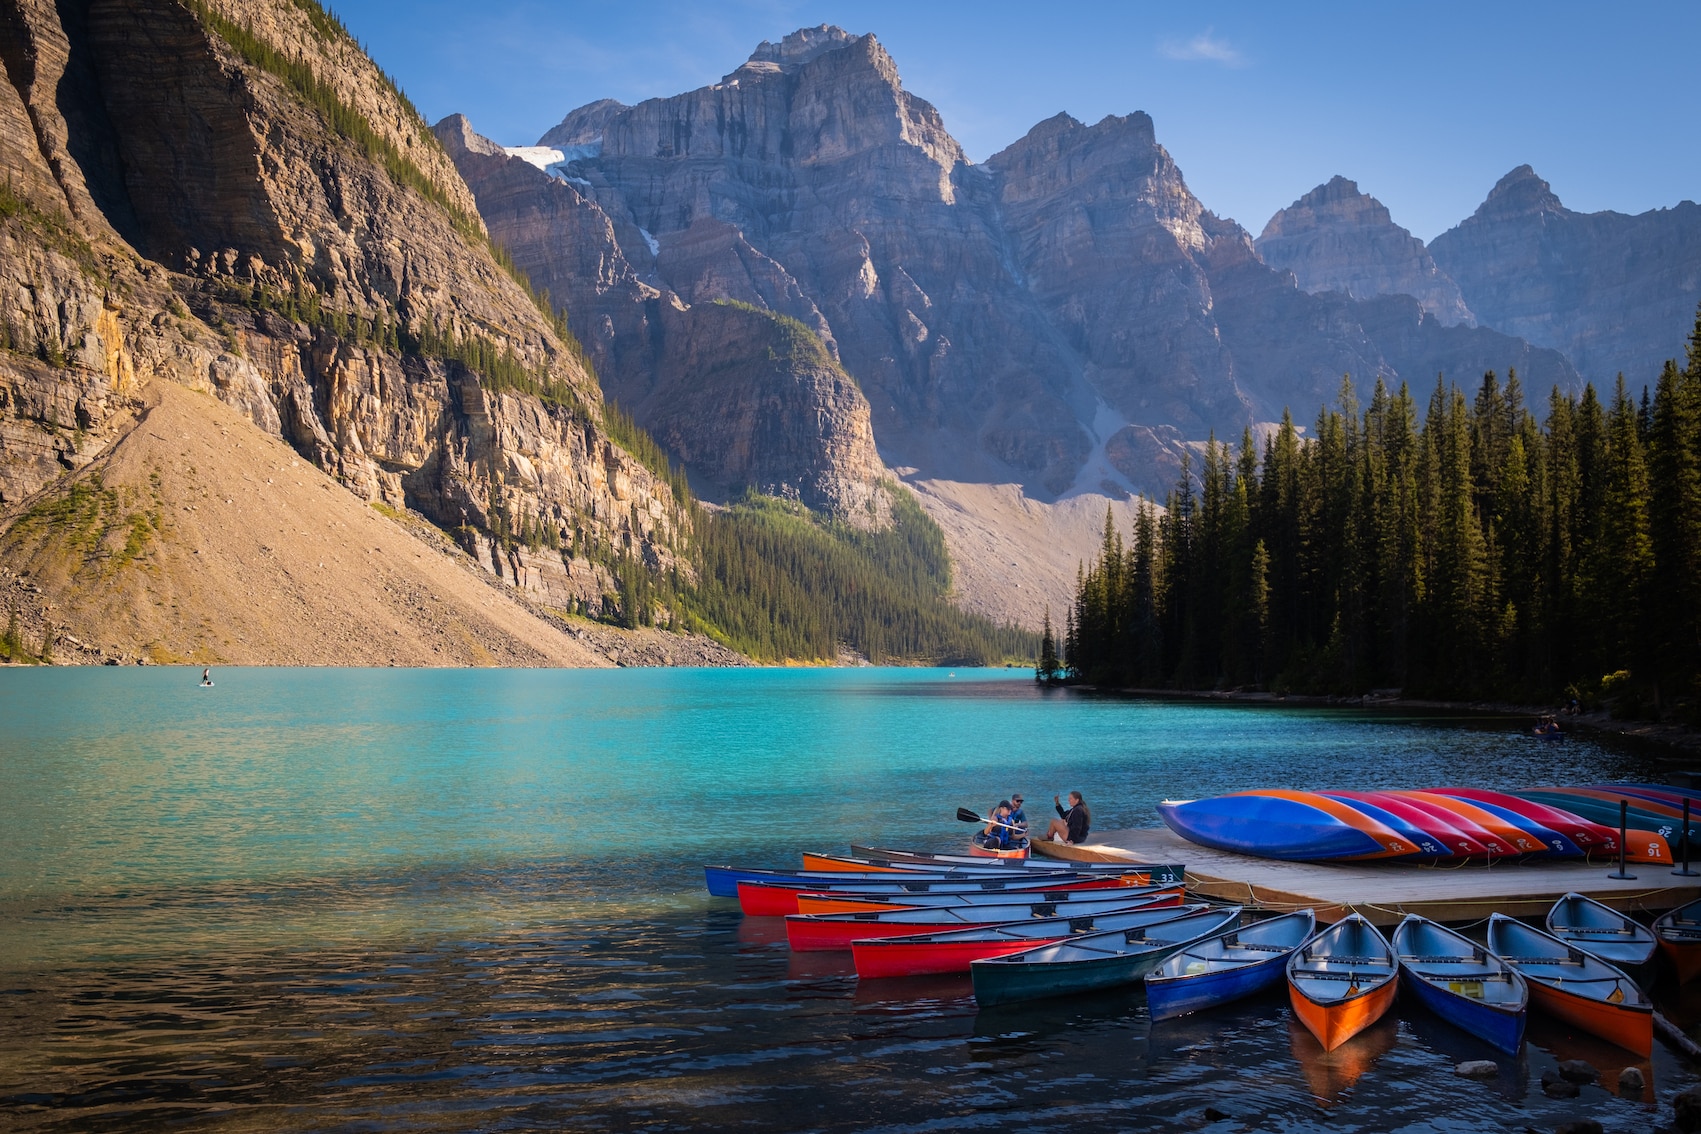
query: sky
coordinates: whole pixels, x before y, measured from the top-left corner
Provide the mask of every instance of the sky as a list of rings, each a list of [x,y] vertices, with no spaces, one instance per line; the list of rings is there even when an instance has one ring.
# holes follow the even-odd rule
[[[1694,80],[1695,44],[1701,41],[1701,2],[1599,4],[1557,3],[1295,4],[1012,3],[1005,0],[622,0],[618,3],[527,0],[329,0],[329,5],[431,121],[464,112],[478,131],[507,145],[529,145],[573,108],[606,96],[629,104],[709,85],[737,67],[761,41],[824,22],[875,35],[895,59],[907,90],[935,104],[972,161],[982,161],[1061,110],[1087,123],[1143,109],[1204,206],[1259,233],[1272,213],[1338,173],[1387,204],[1395,221],[1426,241],[1472,214],[1501,175],[1530,163],[1572,210],[1639,212],[1701,197],[1701,94]]]

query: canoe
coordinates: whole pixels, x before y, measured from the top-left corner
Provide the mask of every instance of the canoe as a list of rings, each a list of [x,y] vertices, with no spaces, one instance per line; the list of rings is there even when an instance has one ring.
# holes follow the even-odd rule
[[[1091,916],[1146,907],[1155,902],[1175,904],[1180,900],[1173,889],[1149,893],[1132,892],[1096,901],[1061,903],[1045,901],[1023,902],[1014,898],[1009,905],[920,909],[901,909],[855,913],[791,915],[785,919],[787,939],[793,951],[850,950],[853,940],[971,928],[1063,916]]]
[[[1329,1052],[1380,1019],[1394,1002],[1398,988],[1398,963],[1386,939],[1360,915],[1352,914],[1333,924],[1289,956],[1286,971],[1290,1000],[1296,1016]]]
[[[1519,851],[1537,857],[1562,858],[1583,858],[1587,853],[1583,846],[1561,831],[1536,819],[1523,808],[1510,807],[1481,798],[1466,798],[1430,791],[1424,794],[1445,796],[1487,813],[1520,832],[1529,842],[1517,844]]]
[[[1653,1006],[1634,980],[1614,966],[1547,933],[1497,912],[1489,917],[1488,948],[1510,964],[1528,981],[1531,1004],[1581,1029],[1644,1056],[1651,1055],[1653,1036]]]
[[[1135,984],[1172,954],[1204,938],[1216,935],[1238,921],[1243,910],[1237,906],[1199,912],[1140,929],[1091,933],[1004,956],[975,960],[970,967],[975,997],[982,1007],[1048,997],[1099,991]]]
[[[1177,898],[1172,905],[1156,903],[1133,910],[1096,915],[1058,917],[941,932],[856,940],[850,947],[858,977],[867,979],[967,973],[975,960],[1005,955],[1087,934],[1112,931],[1140,930],[1210,910],[1207,904],[1182,905]]]
[[[1400,791],[1400,797],[1444,809],[1450,813],[1455,823],[1466,819],[1499,841],[1505,849],[1495,853],[1517,856],[1549,853],[1549,847],[1531,838],[1520,824],[1514,823],[1473,802],[1455,797],[1420,791]],[[1487,839],[1479,836],[1479,840],[1489,845]]]
[[[998,860],[1028,860],[1030,853],[1029,845],[1025,840],[1018,846],[1006,848],[983,846],[970,839],[967,852],[970,856]]]
[[[1029,901],[1047,900],[1066,904],[1073,900],[1103,900],[1108,893],[1149,895],[1157,893],[1174,893],[1178,899],[1184,895],[1184,887],[1180,885],[1146,887],[1126,887],[1112,892],[1104,888],[1071,889],[1057,888],[977,893],[946,893],[912,894],[902,896],[839,892],[825,893],[801,893],[797,895],[797,914],[850,913],[900,909],[982,906],[1011,903],[1013,893]]]
[[[994,868],[989,864],[989,868],[885,871],[850,871],[844,870],[826,871],[705,865],[705,884],[712,897],[737,897],[737,884],[741,881],[772,881],[790,879],[817,881],[824,883],[864,881],[870,882],[953,881],[968,883],[1003,880],[1018,881],[1058,877],[1066,873],[1079,877],[1113,875],[1113,871],[1062,870],[1041,873],[1009,868]]]
[[[1468,859],[1485,859],[1494,853],[1470,835],[1449,816],[1438,808],[1422,808],[1389,792],[1339,792],[1331,793],[1350,799],[1361,799],[1403,818],[1446,844],[1453,857]]]
[[[1641,811],[1632,800],[1628,811],[1625,850],[1627,861],[1670,865],[1674,860],[1669,836],[1675,836],[1677,824],[1666,821],[1665,817]],[[1617,831],[1620,819],[1620,809],[1617,796],[1609,800],[1592,795],[1581,795],[1559,788],[1516,789],[1509,794],[1569,811]],[[1662,833],[1661,826],[1669,829]]]
[[[1701,898],[1663,915],[1653,923],[1652,930],[1659,943],[1660,950],[1674,963],[1680,984],[1686,983],[1701,974]]]
[[[1509,1055],[1516,1055],[1523,1040],[1529,997],[1526,981],[1509,964],[1461,935],[1418,915],[1407,915],[1392,933],[1392,947],[1400,962],[1402,981],[1414,997],[1436,1015]]]
[[[1651,930],[1624,914],[1574,891],[1557,900],[1545,918],[1548,932],[1559,939],[1584,950],[1639,979],[1649,976],[1651,960],[1657,947],[1657,940]]]
[[[1649,828],[1659,831],[1675,847],[1682,831],[1682,799],[1673,797],[1670,793],[1617,787],[1612,785],[1599,787],[1573,787],[1542,790],[1558,790],[1568,794],[1586,796],[1615,806],[1622,800],[1629,804],[1631,814],[1641,813],[1661,820]],[[1701,841],[1701,812],[1692,803],[1688,836],[1692,846]]]
[[[1381,823],[1411,843],[1417,849],[1412,857],[1432,860],[1455,857],[1454,852],[1435,834],[1416,823],[1409,814],[1399,814],[1377,802],[1372,802],[1362,793],[1338,792],[1332,791],[1319,793],[1325,798],[1344,803],[1371,819]]]
[[[1145,978],[1149,1014],[1152,1020],[1167,1019],[1224,1004],[1256,993],[1283,981],[1287,957],[1315,933],[1315,914],[1309,909],[1274,917],[1206,938],[1169,957]]]
[[[1377,841],[1378,849],[1371,853],[1355,856],[1359,859],[1424,858],[1423,853],[1415,843],[1405,838],[1402,834],[1350,804],[1316,792],[1279,789],[1255,789],[1238,795],[1283,799],[1315,807],[1362,831]]]
[[[1061,861],[1039,857],[994,864],[966,855],[899,850],[852,844],[851,857],[839,861],[864,862],[893,867],[971,868],[992,869],[1003,867],[1045,871],[1126,873],[1145,873],[1151,883],[1184,882],[1185,864],[1157,864],[1132,861],[1127,863],[1100,861]],[[804,854],[806,867],[814,855]],[[824,865],[814,869],[835,869]]]
[[[1617,828],[1596,823],[1563,809],[1542,804],[1507,793],[1482,789],[1448,787],[1427,789],[1433,794],[1447,795],[1476,802],[1487,803],[1522,814],[1562,834],[1587,852],[1617,852]]]
[[[737,890],[741,911],[748,916],[782,916],[798,912],[797,895],[804,893],[845,893],[901,896],[913,893],[967,893],[992,892],[1016,895],[1036,894],[1055,889],[1115,890],[1134,889],[1113,878],[1061,876],[1050,880],[1043,877],[978,882],[953,879],[907,881],[900,883],[864,881],[833,884],[812,880],[759,880],[738,882]]]
[[[1382,830],[1400,846],[1409,845],[1382,826],[1337,801],[1320,799],[1321,804],[1279,796],[1239,794],[1189,801],[1161,801],[1156,805],[1160,818],[1178,835],[1199,845],[1246,855],[1298,861],[1322,861],[1378,857],[1386,854],[1383,844],[1369,826]],[[1343,820],[1340,811],[1350,812],[1356,822]]]
[[[1489,859],[1511,857],[1515,853],[1510,844],[1493,831],[1476,822],[1474,818],[1453,809],[1450,805],[1459,801],[1430,798],[1421,793],[1415,795],[1405,791],[1372,793],[1373,797],[1379,799],[1386,797],[1399,800],[1453,826],[1484,849],[1485,857]]]

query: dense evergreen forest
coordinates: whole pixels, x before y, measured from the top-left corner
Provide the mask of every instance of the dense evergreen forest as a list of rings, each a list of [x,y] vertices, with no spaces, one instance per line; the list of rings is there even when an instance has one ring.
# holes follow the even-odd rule
[[[693,504],[691,559],[698,577],[658,576],[628,558],[612,563],[621,593],[609,609],[614,620],[637,626],[662,619],[673,628],[705,633],[758,660],[832,660],[843,645],[877,663],[991,664],[1030,661],[1036,655],[1037,636],[1018,627],[1001,627],[958,609],[949,599],[951,569],[942,532],[906,491],[893,487],[893,524],[870,532],[823,517],[796,503],[752,493],[729,507],[712,511]]]
[[[1385,687],[1437,698],[1610,701],[1621,716],[1658,712],[1701,718],[1701,317],[1699,313],[1684,367],[1667,362],[1653,389],[1632,390],[1621,377],[1606,401],[1590,386],[1577,398],[1554,390],[1539,421],[1512,372],[1503,384],[1491,371],[1471,393],[1438,380],[1424,413],[1405,386],[1394,392],[1379,381],[1362,411],[1350,381],[1304,439],[1287,417],[1259,451],[1249,431],[1236,449],[1212,441],[1199,469],[1185,468],[1163,511],[1143,508],[1127,540],[1108,521],[1100,556],[1079,574],[1076,601],[1066,620],[1062,663],[1068,674],[1098,685],[1195,689],[1244,687],[1351,694]]]

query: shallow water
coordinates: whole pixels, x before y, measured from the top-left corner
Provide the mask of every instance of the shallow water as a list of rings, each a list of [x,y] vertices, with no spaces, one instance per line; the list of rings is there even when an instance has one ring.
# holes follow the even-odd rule
[[[1546,1100],[1538,1076],[1558,1058],[1585,1057],[1613,1080],[1633,1056],[1537,1021],[1523,1055],[1489,1083],[1456,1079],[1453,1064],[1488,1053],[1411,1006],[1326,1058],[1276,997],[1223,1013],[1151,1025],[1140,993],[977,1014],[966,979],[858,983],[838,954],[789,955],[780,928],[702,894],[703,861],[793,862],[797,851],[863,842],[957,848],[969,830],[951,816],[1021,788],[1032,804],[1073,787],[1087,792],[1099,830],[1156,823],[1153,801],[1260,785],[1370,787],[1461,781],[1491,786],[1659,775],[1654,754],[1615,743],[1532,744],[1504,720],[1119,699],[1037,689],[1022,674],[964,670],[548,671],[222,670],[208,691],[185,669],[0,671],[0,1127],[79,1130],[173,1125],[321,1129],[911,1129],[1205,1127],[1207,1106],[1232,1116],[1211,1129],[1456,1130],[1539,1127],[1586,1113],[1617,1129],[1647,1128],[1660,1114],[1651,1104],[1696,1080],[1661,1048],[1643,1069],[1654,1086],[1640,1103],[1591,1085],[1576,1102]],[[1693,1021],[1701,1006],[1668,998],[1669,1013]]]

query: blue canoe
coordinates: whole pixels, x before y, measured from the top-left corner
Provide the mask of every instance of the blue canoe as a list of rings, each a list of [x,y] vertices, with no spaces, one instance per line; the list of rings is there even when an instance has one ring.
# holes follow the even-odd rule
[[[819,884],[823,890],[848,888],[865,885],[876,891],[901,891],[909,887],[919,891],[945,884],[952,884],[989,889],[1040,887],[1062,881],[1080,881],[1112,872],[1078,868],[1093,864],[1066,864],[1055,871],[1016,869],[1006,871],[978,869],[923,871],[874,871],[864,872],[750,868],[718,865],[704,865],[706,889],[711,896],[737,898],[739,882],[772,882],[805,881]]]
[[[1288,956],[1315,933],[1315,913],[1308,909],[1271,918],[1199,941],[1167,959],[1145,977],[1149,1012],[1153,1020],[1166,1019],[1224,1004],[1256,993],[1282,982]]]
[[[1652,960],[1658,942],[1653,932],[1627,915],[1583,895],[1571,892],[1557,900],[1546,917],[1548,933],[1609,963],[1643,984],[1652,975]]]
[[[1392,935],[1392,946],[1399,959],[1404,985],[1429,1011],[1508,1055],[1516,1055],[1521,1045],[1527,1017],[1529,995],[1526,981],[1508,963],[1458,933],[1416,915],[1407,915]]]
[[[1156,805],[1161,818],[1173,831],[1196,844],[1247,855],[1299,861],[1318,861],[1377,855],[1384,849],[1375,837],[1310,804],[1275,796],[1231,795],[1191,801],[1162,801]]]

